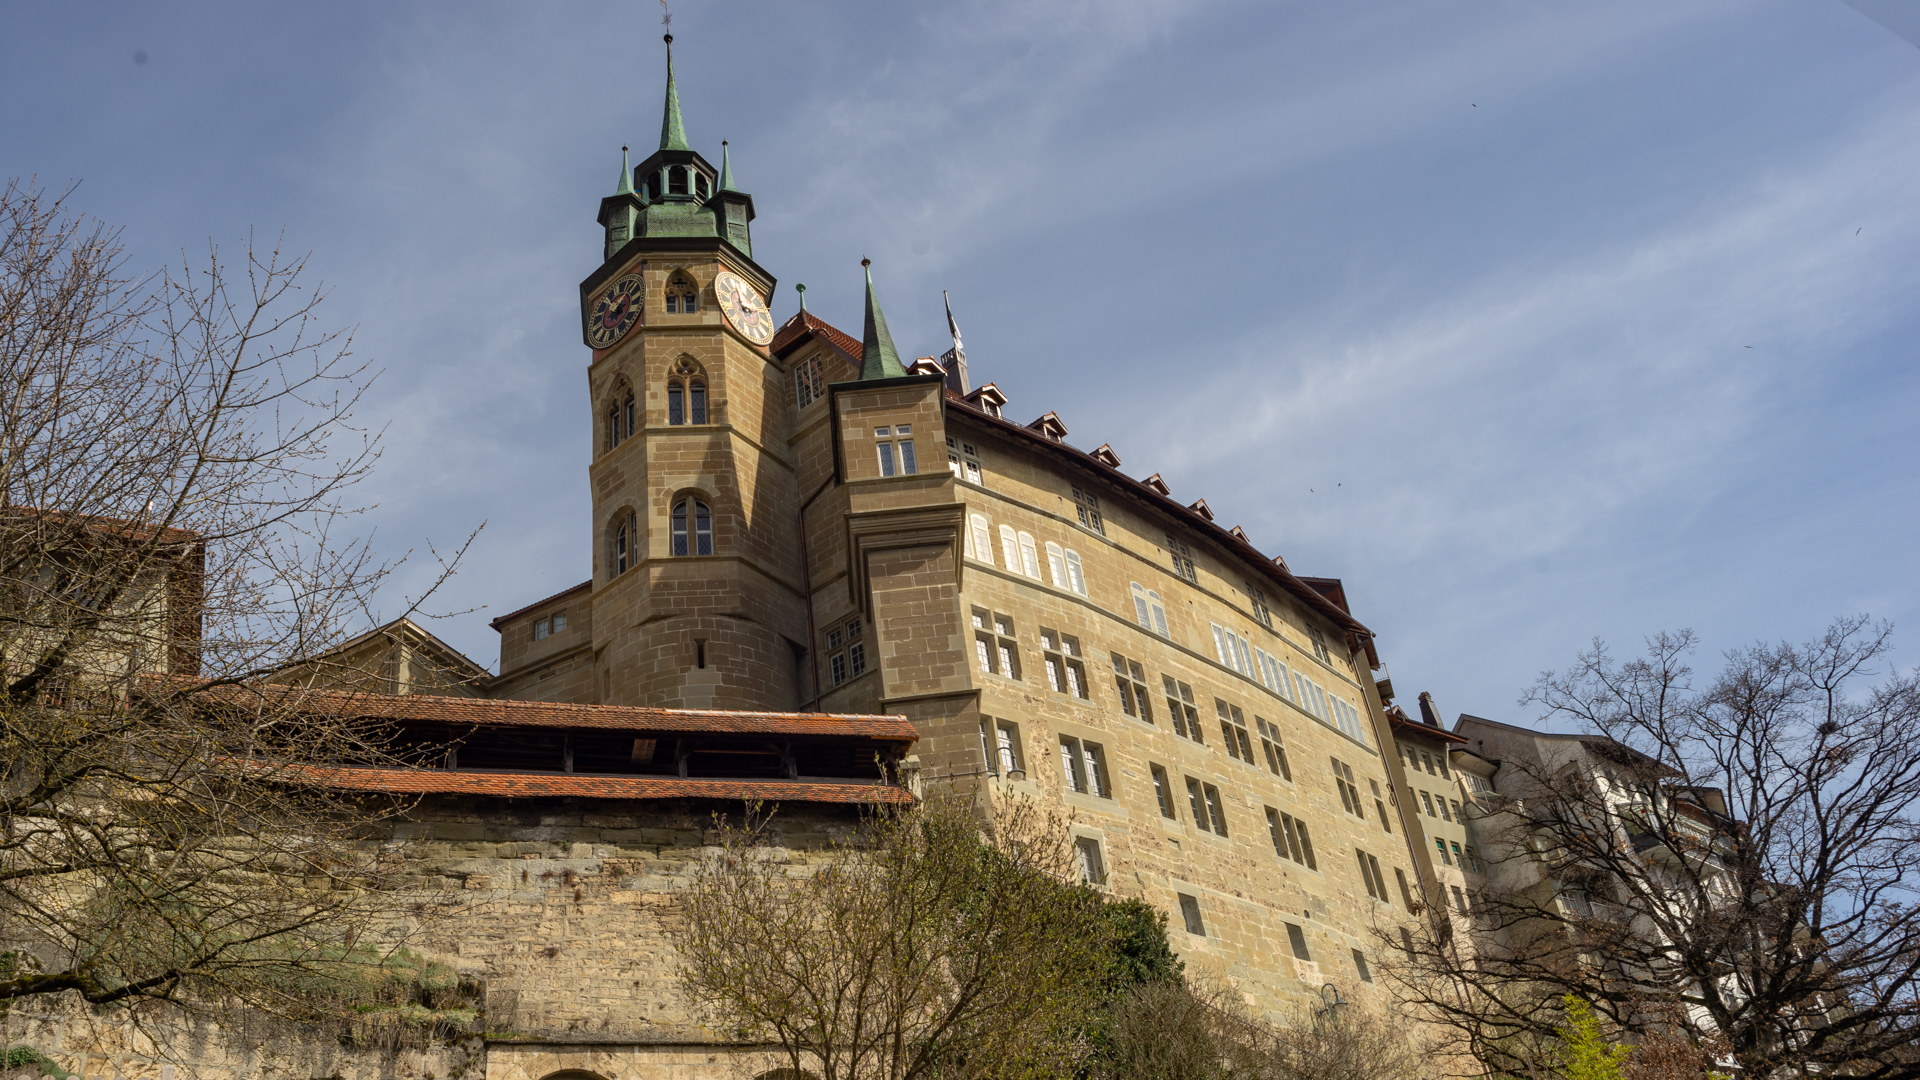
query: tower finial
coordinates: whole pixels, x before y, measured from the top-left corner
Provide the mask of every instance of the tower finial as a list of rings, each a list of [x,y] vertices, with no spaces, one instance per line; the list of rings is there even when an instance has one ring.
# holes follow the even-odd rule
[[[799,297],[799,303],[800,311],[804,313],[806,310],[805,293],[807,286],[803,283],[796,283],[795,287]]]
[[[718,191],[737,191],[731,174],[729,148],[728,140],[723,140],[723,162],[718,184]]]
[[[622,145],[622,163],[620,176],[617,185],[615,195],[632,194],[635,192],[632,180],[632,173],[629,163],[628,155],[629,147]]]
[[[660,150],[690,150],[686,138],[675,80],[671,50],[672,36],[670,32],[663,37],[667,47],[667,85]],[[669,10],[663,18],[663,23],[670,25],[671,14]],[[663,10],[667,10],[665,0],[661,0]]]
[[[862,262],[866,279],[866,303],[861,380],[870,380],[903,377],[906,373],[890,335],[874,287],[871,274],[871,259],[863,258]]]

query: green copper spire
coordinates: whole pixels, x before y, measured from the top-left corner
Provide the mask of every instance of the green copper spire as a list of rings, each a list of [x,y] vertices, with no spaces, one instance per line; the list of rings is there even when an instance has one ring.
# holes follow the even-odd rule
[[[881,307],[876,295],[871,275],[870,260],[862,259],[866,277],[866,303],[861,381],[903,377],[906,373],[889,333]]]
[[[619,179],[617,185],[615,195],[633,194],[635,189],[632,180],[632,174],[628,158],[628,147],[622,146],[622,165]]]
[[[690,150],[686,137],[674,77],[671,50],[672,34],[667,34],[664,38],[667,45],[667,83],[665,105],[660,150]]]
[[[723,164],[719,179],[718,190],[723,191],[738,191],[734,184],[730,168],[730,158],[727,140],[723,140]]]

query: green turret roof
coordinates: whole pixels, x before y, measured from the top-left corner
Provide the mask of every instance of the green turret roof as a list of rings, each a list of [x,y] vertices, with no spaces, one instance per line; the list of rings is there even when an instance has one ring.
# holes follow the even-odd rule
[[[628,157],[628,147],[622,146],[622,163],[620,175],[614,195],[633,194],[635,190],[633,184],[632,173]]]
[[[869,259],[862,262],[866,277],[866,302],[861,381],[903,377],[906,373],[891,337],[873,285]]]
[[[738,191],[734,184],[730,167],[730,159],[728,143],[723,139],[723,162],[718,183],[718,191]]]
[[[660,150],[689,150],[680,108],[674,76],[671,52],[672,35],[665,35],[667,46],[667,85]]]

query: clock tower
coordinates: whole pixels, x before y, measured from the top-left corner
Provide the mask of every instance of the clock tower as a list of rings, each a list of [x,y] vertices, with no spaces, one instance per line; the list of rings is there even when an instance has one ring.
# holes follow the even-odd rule
[[[797,533],[798,498],[783,370],[767,349],[775,330],[766,306],[776,280],[752,259],[753,198],[736,188],[726,144],[719,170],[689,146],[682,118],[668,34],[666,92],[659,149],[630,169],[625,150],[616,191],[600,203],[604,261],[580,286],[584,342],[589,347],[594,455],[589,471],[594,519],[591,619],[595,691],[590,698],[604,704],[785,711],[800,705],[798,671],[807,640]]]

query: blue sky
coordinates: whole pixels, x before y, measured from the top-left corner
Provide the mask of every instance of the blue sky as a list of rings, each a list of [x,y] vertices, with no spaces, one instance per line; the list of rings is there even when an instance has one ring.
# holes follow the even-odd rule
[[[814,312],[857,332],[861,256],[869,256],[903,354],[944,349],[941,289],[951,290],[976,379],[998,382],[1020,420],[1057,409],[1082,448],[1111,442],[1136,477],[1156,472],[1304,574],[1342,577],[1404,695],[1431,689],[1444,710],[1525,722],[1519,690],[1599,635],[1626,652],[1657,630],[1692,626],[1712,654],[1755,639],[1803,638],[1840,614],[1868,612],[1900,622],[1906,663],[1920,634],[1913,564],[1920,482],[1920,48],[1838,0],[1611,3],[952,2],[941,6],[679,2],[675,53],[690,140],[713,160],[729,138],[740,186],[756,195],[755,254],[782,281],[775,316],[790,316],[800,281]],[[333,290],[325,308],[384,372],[364,420],[390,424],[370,522],[389,554],[489,524],[442,608],[487,607],[432,627],[485,664],[498,658],[487,619],[588,577],[588,410],[575,287],[599,262],[598,199],[613,188],[621,145],[656,144],[663,71],[658,5],[628,4],[19,5],[0,39],[0,172],[84,184],[77,205],[122,226],[136,265],[281,230]]]

